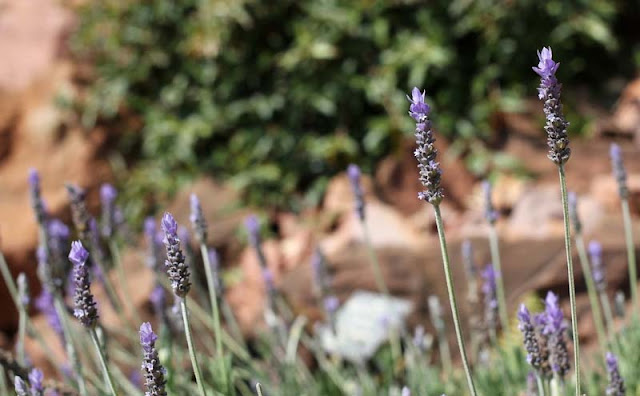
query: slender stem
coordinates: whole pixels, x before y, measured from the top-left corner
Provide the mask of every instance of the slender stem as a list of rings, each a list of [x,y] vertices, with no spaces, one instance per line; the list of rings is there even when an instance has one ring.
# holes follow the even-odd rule
[[[4,281],[11,296],[16,307],[19,308],[20,304],[17,288],[15,282],[2,252],[0,252],[0,271],[3,277]]]
[[[538,391],[538,395],[541,396],[546,396],[544,386],[542,379],[538,373],[536,373],[536,380]]]
[[[597,291],[592,275],[590,262],[587,255],[584,240],[581,233],[575,233],[575,240],[578,252],[583,273],[586,284],[591,307],[598,340],[603,354],[607,349],[607,338],[603,323],[603,319],[598,300]]]
[[[10,392],[7,386],[6,379],[7,376],[3,366],[0,365],[0,394],[5,394],[9,396]]]
[[[110,251],[116,271],[121,288],[124,292],[125,299],[127,306],[128,310],[135,320],[134,319],[134,323],[137,323],[139,318],[141,317],[135,305],[130,293],[129,286],[127,279],[125,275],[121,258],[118,246],[114,240],[109,240],[109,247]]]
[[[609,339],[612,342],[614,335],[614,324],[613,315],[610,303],[607,295],[604,291],[599,293],[600,301],[602,305],[603,310],[606,322]]]
[[[569,217],[565,171],[563,165],[558,166],[563,208],[564,228],[567,266],[569,288],[571,311],[571,317],[574,348],[574,359],[576,390],[576,396],[581,396],[580,385],[580,368],[579,345],[579,338],[577,322],[575,287],[574,273],[572,260],[571,243]]]
[[[86,396],[88,395],[82,371],[82,365],[81,365],[73,342],[74,338],[72,334],[70,325],[65,307],[61,297],[59,295],[54,297],[54,304],[61,321],[65,339],[65,346],[68,358],[72,363],[78,384],[79,392],[82,396]]]
[[[102,367],[104,378],[109,390],[112,395],[117,396],[117,394],[106,359],[101,347],[95,328],[90,328],[89,331],[92,340],[96,349]]]
[[[496,275],[496,288],[499,312],[502,329],[505,333],[508,329],[508,316],[503,279],[503,275],[501,269],[501,263],[499,249],[499,240],[496,228],[494,224],[490,224],[489,235],[490,249],[493,268]]]
[[[633,317],[637,318],[640,311],[640,303],[638,299],[637,286],[637,276],[636,261],[631,219],[628,198],[623,198],[621,202],[623,215],[625,234],[625,238],[627,250],[628,266],[632,302],[634,309]]]
[[[385,295],[389,295],[389,292],[383,277],[378,259],[372,244],[370,233],[365,221],[360,219],[360,221],[362,228],[368,255],[369,255],[370,261],[378,290]]]
[[[21,364],[26,365],[25,352],[26,325],[27,319],[27,313],[24,307],[19,308],[19,335],[17,348],[18,360]]]
[[[198,363],[193,342],[192,334],[189,322],[186,295],[180,302],[185,333],[186,338],[193,370],[200,393],[201,396],[206,396],[206,392],[205,390],[201,372]]]
[[[467,381],[471,396],[476,396],[476,391],[466,353],[461,329],[452,277],[450,263],[445,236],[443,223],[439,205],[434,205],[435,218],[439,237],[445,275],[448,293],[457,340]]]
[[[223,371],[222,376],[225,382],[224,387],[226,390],[227,386],[227,372],[223,354],[220,318],[218,303],[217,293],[207,247],[203,242],[200,245],[201,254],[203,259],[210,301],[211,306],[217,357],[219,363]]]

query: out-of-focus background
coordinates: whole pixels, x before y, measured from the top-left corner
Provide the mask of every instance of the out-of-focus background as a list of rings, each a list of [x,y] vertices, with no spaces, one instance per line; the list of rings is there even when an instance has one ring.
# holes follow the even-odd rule
[[[413,153],[413,127],[405,95],[414,85],[426,90],[438,136],[446,195],[443,210],[455,261],[463,238],[473,238],[480,264],[488,262],[479,181],[487,177],[494,181],[507,289],[511,305],[527,290],[552,289],[566,295],[560,206],[555,167],[546,157],[542,107],[536,97],[537,76],[530,68],[537,64],[536,49],[550,45],[557,60],[574,153],[568,165],[569,188],[579,192],[587,237],[603,239],[612,284],[625,288],[625,258],[616,191],[607,156],[610,141],[621,142],[630,175],[634,221],[640,213],[640,50],[640,3],[634,1],[435,0],[431,1],[249,0],[106,0],[102,1],[0,0],[0,245],[14,271],[26,271],[35,283],[36,225],[28,201],[27,174],[32,166],[41,172],[44,198],[51,213],[69,221],[68,200],[63,186],[68,180],[87,188],[97,211],[97,190],[102,181],[116,184],[129,226],[136,231],[143,217],[170,209],[184,222],[188,221],[188,193],[198,192],[211,225],[211,244],[220,250],[231,281],[227,294],[247,332],[260,315],[263,287],[256,262],[241,240],[240,222],[248,212],[260,212],[267,241],[265,247],[279,286],[299,310],[309,310],[309,257],[317,244],[323,245],[334,272],[334,286],[342,299],[358,287],[374,289],[344,169],[350,162],[362,166],[368,203],[367,218],[391,291],[415,301],[418,309],[413,321],[423,321],[427,295],[444,293],[431,211],[415,197],[420,188]],[[17,319],[2,285],[0,329],[11,335]],[[141,274],[137,302],[142,305],[151,285]],[[132,276],[141,265],[134,253],[128,255]],[[588,322],[582,335],[594,337]],[[580,285],[580,303],[587,302]]]

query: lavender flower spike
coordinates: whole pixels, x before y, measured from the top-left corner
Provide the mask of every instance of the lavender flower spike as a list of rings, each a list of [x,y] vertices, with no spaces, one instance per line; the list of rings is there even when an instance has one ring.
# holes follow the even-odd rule
[[[610,352],[607,351],[605,361],[606,359],[606,366],[609,378],[609,383],[606,389],[606,396],[624,396],[626,393],[626,389],[623,378],[620,374],[618,364],[618,360],[616,356]]]
[[[618,184],[619,195],[621,199],[627,199],[629,194],[627,183],[627,175],[625,167],[623,162],[622,155],[620,147],[616,144],[612,143],[610,147],[610,155],[613,171],[614,176]]]
[[[401,391],[401,396],[411,396],[411,392],[409,388],[405,386],[404,386]]]
[[[485,210],[485,218],[489,224],[493,225],[497,221],[498,213],[493,205],[492,198],[492,188],[491,183],[486,179],[482,184],[483,192],[484,196]]]
[[[44,393],[44,388],[43,383],[44,375],[40,369],[35,368],[30,371],[29,376],[29,381],[31,385],[31,394],[34,396],[42,396]]]
[[[180,240],[177,234],[178,226],[173,216],[169,213],[165,213],[162,219],[162,226],[165,236],[164,242],[166,247],[167,258],[165,262],[165,265],[174,294],[179,297],[184,298],[190,290],[190,274],[189,269],[185,262],[185,258],[181,249]]]
[[[562,86],[558,81],[555,74],[559,66],[552,58],[552,51],[550,47],[544,47],[538,54],[539,61],[538,66],[532,68],[541,78],[540,86],[538,89],[539,99],[544,101],[544,112],[546,116],[546,121],[545,130],[547,133],[547,143],[549,147],[548,158],[558,165],[562,165],[568,161],[571,153],[567,132],[568,123],[563,114],[561,99],[561,90]]]
[[[591,263],[592,267],[592,277],[595,285],[598,292],[604,292],[606,289],[606,278],[603,266],[602,253],[602,247],[600,243],[594,240],[589,243],[588,248]]]
[[[74,292],[74,316],[86,327],[93,328],[97,322],[98,316],[95,301],[90,289],[91,283],[89,279],[89,272],[86,264],[89,256],[89,254],[80,241],[73,241],[72,248],[69,254],[69,260],[74,264],[73,275],[75,287]]]
[[[30,391],[26,383],[21,377],[17,376],[15,376],[14,381],[14,386],[16,393],[17,396],[32,396]]]
[[[195,194],[191,194],[190,199],[190,204],[191,210],[190,219],[195,233],[198,239],[200,244],[206,244],[207,238],[207,223],[203,213],[202,208],[200,202],[198,198]]]
[[[356,212],[360,220],[364,222],[365,216],[365,211],[364,194],[362,189],[361,180],[361,175],[360,168],[354,164],[350,164],[347,170],[347,174],[352,187],[353,192],[356,205]]]
[[[166,382],[165,377],[165,368],[161,365],[158,353],[155,347],[155,343],[157,339],[157,335],[153,331],[150,323],[146,322],[140,326],[140,341],[143,351],[144,356],[141,368],[144,374],[146,391],[144,396],[166,396],[167,394],[165,387]]]
[[[548,339],[549,358],[552,371],[557,374],[560,378],[564,378],[570,369],[569,357],[565,334],[566,330],[566,326],[564,322],[564,316],[558,304],[558,298],[553,292],[548,292],[545,302],[545,306],[544,327],[543,332],[547,335]]]
[[[420,91],[418,88],[414,88],[409,99],[411,103],[409,113],[416,122],[415,134],[417,146],[414,154],[418,162],[419,174],[419,178],[425,189],[418,194],[419,199],[426,201],[437,207],[444,197],[441,185],[441,170],[438,162],[436,162],[437,150],[434,145],[435,141],[434,135],[431,129],[431,122],[428,118],[430,110],[429,105],[425,103],[425,93]]]
[[[116,221],[115,220],[115,201],[117,197],[117,191],[110,183],[105,183],[101,185],[100,192],[100,197],[102,212],[102,235],[109,239],[113,235],[115,228]]]
[[[30,197],[31,199],[31,204],[36,216],[36,220],[40,226],[44,226],[46,222],[47,218],[46,208],[41,196],[41,190],[40,177],[37,171],[33,168],[29,170],[28,180]]]
[[[70,184],[65,184],[71,203],[71,211],[73,223],[78,232],[80,239],[86,243],[91,240],[91,230],[90,228],[91,216],[87,208],[85,200],[86,198],[86,191],[80,187]]]
[[[519,322],[518,328],[522,332],[524,339],[524,346],[527,353],[527,362],[541,375],[546,375],[545,371],[545,367],[547,363],[540,344],[536,330],[529,311],[524,304],[521,304],[517,315]]]
[[[484,281],[482,288],[483,296],[484,294],[485,315],[484,319],[488,329],[495,332],[497,326],[498,306],[496,287],[496,274],[491,264],[488,264],[482,272],[481,275]]]

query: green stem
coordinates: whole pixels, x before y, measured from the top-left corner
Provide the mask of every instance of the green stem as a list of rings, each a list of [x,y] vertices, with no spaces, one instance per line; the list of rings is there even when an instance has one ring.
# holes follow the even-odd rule
[[[90,328],[89,331],[92,340],[96,349],[102,368],[105,381],[108,387],[110,392],[113,396],[117,396],[117,392],[116,392],[108,365],[100,344],[95,328]]]
[[[201,396],[206,396],[206,392],[205,390],[201,372],[198,363],[193,343],[193,339],[188,316],[187,304],[186,295],[180,302],[184,327],[188,348],[193,370],[200,393]]]
[[[606,322],[609,339],[612,343],[614,335],[614,325],[613,314],[609,300],[607,294],[603,291],[599,293],[600,301],[602,305],[603,310]]]
[[[591,270],[590,262],[587,255],[584,241],[582,237],[581,233],[575,233],[575,240],[585,281],[586,284],[591,307],[598,340],[603,354],[607,349],[607,338],[604,328],[602,314],[601,312],[596,289]]]
[[[631,218],[628,199],[624,197],[621,202],[622,208],[624,225],[626,246],[627,248],[628,268],[630,281],[630,286],[632,302],[634,309],[634,313],[633,317],[637,318],[640,311],[640,304],[638,299],[637,286],[637,274],[635,253],[635,249],[633,240],[633,236]]]
[[[18,295],[18,291],[14,280],[3,254],[0,251],[0,271],[2,274],[5,283],[10,294],[17,309],[20,307],[20,303]]]
[[[131,296],[127,279],[125,275],[119,250],[117,245],[115,241],[111,240],[109,243],[109,247],[116,271],[121,288],[124,292],[124,294],[127,305],[128,310],[135,320],[132,322],[136,323],[141,316],[137,309]]]
[[[200,248],[203,260],[209,295],[212,312],[212,316],[215,340],[217,359],[223,371],[222,376],[225,382],[224,389],[227,389],[227,372],[223,352],[220,318],[218,303],[217,293],[211,265],[209,258],[208,250],[204,243],[200,243]]]
[[[27,312],[23,306],[19,311],[19,326],[18,351],[18,360],[22,365],[26,365],[25,350],[26,327],[27,317]]]
[[[378,290],[385,295],[389,295],[388,289],[385,283],[377,256],[373,247],[370,235],[369,230],[364,220],[360,220],[367,249],[375,280]]]
[[[62,325],[65,339],[65,346],[68,359],[72,363],[78,385],[79,392],[82,396],[86,396],[88,395],[80,361],[73,343],[74,338],[72,334],[70,325],[65,307],[61,297],[59,295],[54,297],[54,304]]]
[[[508,316],[502,270],[501,269],[501,263],[499,249],[499,240],[496,228],[494,224],[490,224],[489,234],[490,250],[493,267],[496,277],[496,291],[497,295],[499,312],[502,329],[504,332],[508,331]]]
[[[577,317],[574,272],[572,260],[571,243],[569,217],[565,171],[563,165],[558,165],[560,183],[563,208],[564,228],[567,266],[571,311],[571,319],[574,347],[574,360],[576,389],[575,396],[581,396],[580,385],[580,367],[579,344],[579,337],[577,323]]]
[[[436,330],[438,334],[438,345],[442,366],[447,375],[450,375],[452,370],[452,363],[451,354],[444,326],[443,320],[439,318],[440,324],[435,324]]]
[[[434,209],[436,222],[440,244],[448,293],[457,340],[468,385],[471,396],[476,396],[476,391],[466,353],[461,329],[452,277],[450,263],[445,236],[443,223],[439,205],[434,205]]]
[[[536,380],[538,391],[539,396],[546,396],[545,392],[545,388],[542,379],[539,374],[536,373]]]

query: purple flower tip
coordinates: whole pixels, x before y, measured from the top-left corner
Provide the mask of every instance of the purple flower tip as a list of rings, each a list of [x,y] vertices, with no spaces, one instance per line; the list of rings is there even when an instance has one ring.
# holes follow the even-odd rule
[[[544,47],[543,49],[537,52],[539,60],[538,66],[531,68],[542,78],[547,78],[555,74],[560,64],[552,60],[552,51],[550,47]]]
[[[407,97],[411,103],[409,113],[411,117],[418,121],[423,117],[427,115],[430,111],[430,107],[425,101],[426,92],[422,92],[416,87],[414,87],[411,93],[411,98]]]
[[[525,305],[521,304],[517,315],[520,322],[526,323],[530,323],[531,319],[531,316],[529,311]]]
[[[329,296],[324,299],[324,306],[326,311],[330,313],[334,313],[338,308],[340,303],[338,298],[335,296]]]
[[[195,193],[192,193],[190,196],[190,205],[192,214],[198,211],[200,207],[200,203],[199,199]]]
[[[565,327],[564,322],[563,324],[564,316],[562,310],[560,309],[558,301],[559,301],[558,297],[553,292],[549,291],[545,300],[545,316],[546,320],[545,327],[545,331],[549,333],[555,333],[563,331]]]
[[[43,382],[44,376],[41,370],[35,368],[30,371],[30,372],[28,376],[29,377],[29,381],[31,385],[32,391],[35,394],[39,393],[44,391]]]
[[[108,205],[110,205],[117,197],[117,191],[114,186],[108,183],[103,183],[100,189],[100,198],[103,204]]]
[[[25,396],[30,394],[30,392],[25,382],[21,377],[17,376],[15,376],[14,381],[14,385],[16,393],[19,396]]]
[[[47,230],[48,228],[49,233],[52,238],[57,238],[68,239],[70,235],[70,231],[68,226],[65,223],[58,219],[53,219],[48,222]]]
[[[621,160],[621,155],[622,157],[620,146],[614,143],[613,142],[610,146],[610,155],[611,159],[615,162]]]
[[[85,249],[80,241],[73,241],[71,250],[68,257],[71,262],[76,265],[81,265],[85,263],[89,256],[89,252]]]
[[[401,396],[411,396],[411,392],[408,387],[404,386],[402,389],[401,394]]]
[[[178,225],[176,221],[173,216],[168,212],[166,212],[163,216],[161,224],[162,226],[163,231],[167,234],[172,236],[176,236],[177,235]]]
[[[602,245],[597,241],[593,240],[589,242],[588,249],[589,253],[591,256],[600,257],[602,254]]]
[[[156,223],[154,218],[150,216],[145,219],[144,224],[144,233],[149,241],[153,241],[156,234]]]
[[[157,339],[157,335],[153,332],[151,324],[148,322],[144,322],[140,327],[139,336],[140,334],[140,342],[144,349],[148,349],[152,347]]]
[[[245,222],[245,226],[250,235],[258,235],[260,226],[259,221],[256,215],[250,215],[246,217]]]
[[[360,179],[361,173],[360,169],[357,165],[353,164],[348,165],[347,173],[349,178],[352,184],[358,184]]]
[[[31,168],[30,170],[29,168],[28,178],[28,182],[32,189],[33,188],[39,188],[40,182],[40,177],[38,172],[35,168]]]
[[[610,352],[607,352],[605,357],[607,369],[610,372],[617,371],[618,369],[618,360],[614,354]]]

